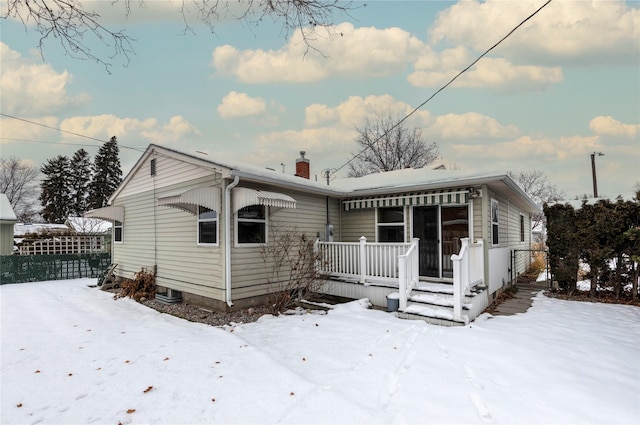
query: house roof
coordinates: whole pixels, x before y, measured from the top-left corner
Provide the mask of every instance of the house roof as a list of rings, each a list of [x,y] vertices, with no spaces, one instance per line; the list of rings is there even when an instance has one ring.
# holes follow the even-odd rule
[[[507,173],[493,174],[472,173],[460,170],[432,169],[433,168],[406,169],[372,174],[356,178],[340,178],[331,180],[329,186],[324,179],[316,181],[242,163],[225,164],[160,146],[151,144],[132,169],[116,192],[112,195],[111,199],[115,198],[121,189],[149,155],[153,153],[164,154],[185,161],[211,168],[225,177],[239,176],[242,180],[291,188],[303,191],[344,198],[413,191],[426,191],[457,187],[488,185],[492,190],[501,191],[507,189],[517,194],[522,207],[532,212],[539,212],[540,208]]]
[[[0,220],[5,221],[17,221],[17,218],[13,209],[10,203],[6,194],[2,193],[0,196]]]
[[[103,220],[97,218],[79,217],[68,217],[65,223],[71,229],[78,233],[85,234],[98,234],[105,233],[109,232],[112,226],[111,222]]]

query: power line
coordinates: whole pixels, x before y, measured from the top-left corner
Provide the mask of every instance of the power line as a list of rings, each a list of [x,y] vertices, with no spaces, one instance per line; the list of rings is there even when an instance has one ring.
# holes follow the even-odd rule
[[[0,113],[0,116],[2,116],[20,121],[54,130],[76,136],[100,142],[101,143],[106,143],[107,141],[89,136],[65,130],[55,127],[22,118],[3,113]],[[61,142],[54,142],[40,141],[28,140],[14,139],[2,137],[3,140],[10,140],[27,142],[36,143],[40,143],[61,144],[79,146],[86,146],[95,147],[95,145],[83,144],[77,144]],[[137,151],[143,151],[144,149],[137,148],[121,145],[119,142],[118,144],[120,148],[136,150]]]
[[[497,42],[483,53],[470,64],[456,75],[427,99],[415,108],[403,118],[376,139],[371,145],[374,145],[401,124],[442,91],[454,82],[459,77],[495,48],[515,32],[520,27],[534,16],[550,3],[553,0],[547,0],[546,2],[511,30]],[[333,175],[349,164],[369,149],[371,147],[367,146],[342,165],[333,171]]]

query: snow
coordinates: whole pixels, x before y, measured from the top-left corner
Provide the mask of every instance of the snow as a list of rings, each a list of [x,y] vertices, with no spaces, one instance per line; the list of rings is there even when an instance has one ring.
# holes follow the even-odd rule
[[[564,301],[537,295],[527,314],[495,317],[485,314],[467,326],[448,328],[397,318],[393,313],[369,309],[366,299],[340,305],[326,313],[263,316],[258,322],[218,328],[186,321],[155,311],[128,299],[113,300],[112,294],[88,287],[95,279],[0,285],[1,321],[1,424],[115,424],[142,423],[221,424],[244,423],[269,424],[415,424],[419,423],[512,424],[640,424],[640,309],[632,306]]]

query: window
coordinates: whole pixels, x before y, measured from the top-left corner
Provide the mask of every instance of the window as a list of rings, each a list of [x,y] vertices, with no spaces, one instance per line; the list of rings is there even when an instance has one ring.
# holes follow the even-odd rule
[[[257,244],[266,242],[266,207],[261,205],[251,205],[238,210],[237,214],[236,229],[236,240],[238,244]]]
[[[395,207],[391,208],[377,208],[377,236],[378,242],[404,242],[404,207]]]
[[[525,221],[524,216],[521,212],[520,217],[520,241],[523,242],[525,241]]]
[[[499,212],[498,208],[499,204],[497,200],[491,198],[491,212],[492,234],[492,245],[499,245]]]
[[[198,206],[198,244],[217,244],[217,223],[218,217],[217,212],[202,206]]]
[[[114,222],[113,230],[113,234],[114,242],[123,242],[123,223],[118,221]]]

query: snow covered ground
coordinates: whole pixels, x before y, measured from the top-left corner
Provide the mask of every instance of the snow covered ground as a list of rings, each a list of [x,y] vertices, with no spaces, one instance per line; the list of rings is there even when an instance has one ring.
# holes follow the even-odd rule
[[[109,293],[87,287],[94,279],[1,285],[1,424],[111,424],[144,423],[219,424],[242,423],[393,424],[444,423],[485,424],[639,424],[640,420],[640,313],[639,307],[562,301],[537,295],[527,314],[495,317],[484,315],[467,327],[448,328],[395,318],[391,313],[365,309],[363,300],[345,304],[324,315],[312,314],[262,318],[259,322],[224,328],[206,326],[159,313],[127,299],[114,301]]]

